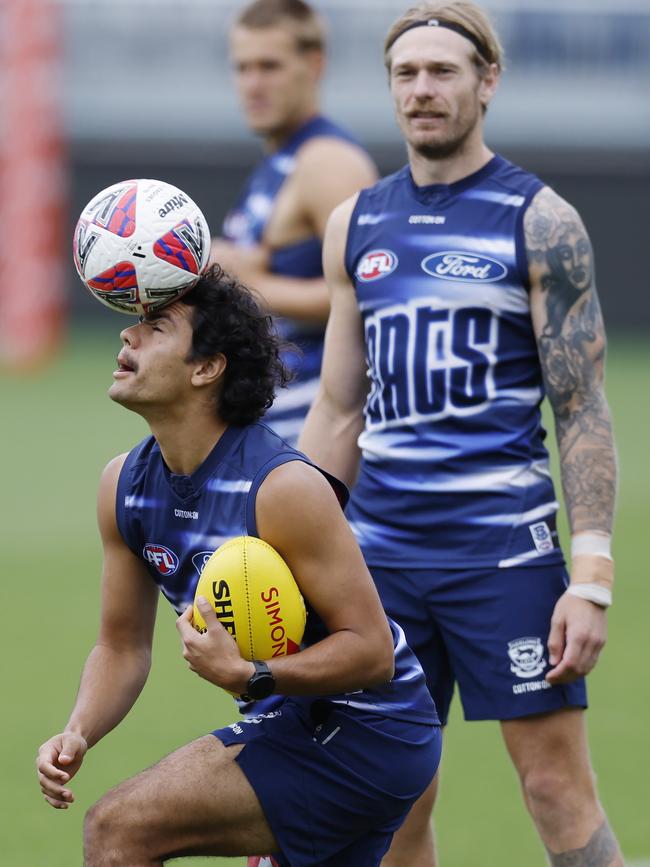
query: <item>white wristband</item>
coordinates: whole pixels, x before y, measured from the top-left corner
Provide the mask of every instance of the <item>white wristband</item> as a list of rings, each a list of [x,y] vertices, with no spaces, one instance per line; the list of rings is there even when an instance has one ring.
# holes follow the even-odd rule
[[[585,554],[599,556],[612,560],[611,549],[611,537],[607,534],[587,531],[579,533],[573,536],[571,542],[571,557],[578,555]]]
[[[612,603],[612,594],[611,590],[596,583],[573,583],[567,588],[566,593],[587,600],[605,608],[610,607]]]

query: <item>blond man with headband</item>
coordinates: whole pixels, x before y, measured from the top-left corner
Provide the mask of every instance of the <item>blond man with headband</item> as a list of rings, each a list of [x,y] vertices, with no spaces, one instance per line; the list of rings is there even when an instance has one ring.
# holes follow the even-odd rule
[[[620,867],[623,858],[597,797],[585,733],[586,676],[595,665],[606,638],[606,613],[612,597],[613,565],[610,548],[616,488],[616,456],[603,382],[605,335],[595,286],[592,248],[577,211],[537,178],[490,151],[483,138],[483,118],[496,90],[504,59],[499,39],[484,12],[471,2],[429,2],[410,9],[393,24],[385,41],[385,60],[398,123],[407,145],[408,165],[337,207],[328,223],[323,259],[332,303],[319,391],[298,446],[314,460],[355,486],[347,513],[388,613],[401,624],[424,669],[441,719],[445,722],[456,681],[467,720],[499,719],[505,742],[519,775],[526,804],[553,865]],[[430,818],[436,792],[435,779],[396,836],[384,866],[431,867],[436,864]],[[570,576],[566,569],[556,530],[556,501],[539,411],[545,395],[554,413],[563,491],[572,536]]]

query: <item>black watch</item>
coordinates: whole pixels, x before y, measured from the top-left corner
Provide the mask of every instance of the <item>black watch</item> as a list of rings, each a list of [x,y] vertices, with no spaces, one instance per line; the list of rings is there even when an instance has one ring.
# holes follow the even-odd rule
[[[275,679],[267,663],[256,659],[252,660],[255,671],[248,681],[245,693],[241,694],[241,699],[245,701],[260,700],[268,697],[275,691]]]

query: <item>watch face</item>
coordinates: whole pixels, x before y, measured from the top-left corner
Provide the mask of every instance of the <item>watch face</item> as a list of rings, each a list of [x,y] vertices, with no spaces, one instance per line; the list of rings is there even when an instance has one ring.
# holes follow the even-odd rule
[[[267,664],[258,660],[252,660],[255,667],[255,672],[248,681],[246,694],[250,699],[257,700],[266,698],[274,692],[275,686],[275,679]]]
[[[275,680],[273,676],[270,672],[255,673],[250,679],[247,690],[247,694],[252,698],[257,700],[265,698],[269,696],[273,693],[275,686]]]

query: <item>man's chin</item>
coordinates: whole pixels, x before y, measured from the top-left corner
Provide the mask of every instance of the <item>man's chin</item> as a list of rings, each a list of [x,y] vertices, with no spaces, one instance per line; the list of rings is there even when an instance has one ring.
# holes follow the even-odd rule
[[[430,160],[435,160],[446,159],[460,152],[465,139],[455,139],[442,139],[434,140],[430,139],[424,140],[417,140],[411,143],[413,150],[419,155]]]
[[[121,389],[119,383],[115,382],[109,387],[107,394],[112,401],[128,409],[134,409],[134,401],[130,400],[128,395]]]
[[[289,135],[292,129],[291,124],[287,121],[283,122],[279,122],[277,118],[273,119],[257,117],[259,118],[248,118],[247,123],[252,133],[263,139],[282,139]]]
[[[276,124],[272,123],[267,119],[258,116],[256,117],[247,117],[247,124],[250,130],[256,135],[262,137],[272,134],[275,130]]]

